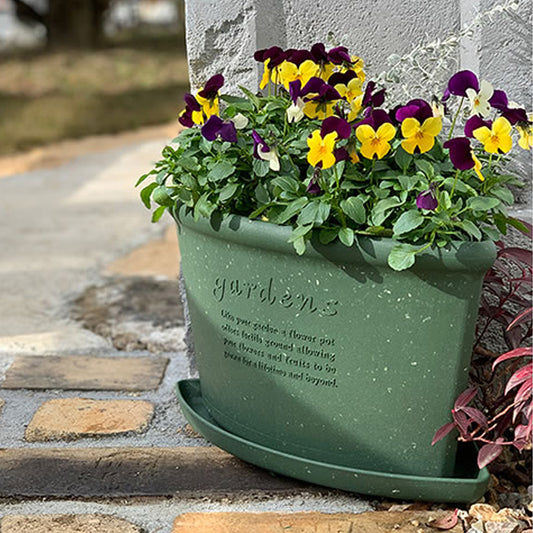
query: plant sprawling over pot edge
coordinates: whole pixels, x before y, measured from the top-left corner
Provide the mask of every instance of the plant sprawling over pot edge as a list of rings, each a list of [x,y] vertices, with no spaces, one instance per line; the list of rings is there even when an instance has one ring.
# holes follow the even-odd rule
[[[519,179],[505,170],[504,162],[515,143],[527,151],[533,144],[533,125],[525,110],[509,101],[507,95],[466,69],[456,73],[450,79],[442,96],[431,103],[417,98],[390,109],[385,109],[386,90],[366,79],[362,61],[340,46],[328,50],[319,42],[306,51],[274,47],[256,52],[254,58],[265,65],[258,95],[241,86],[243,97],[219,94],[225,80],[221,74],[214,75],[196,95],[185,95],[186,106],[178,120],[186,127],[164,151],[153,169],[139,179],[138,185],[150,176],[153,181],[142,189],[141,197],[149,209],[152,200],[159,205],[152,217],[157,221],[167,209],[183,203],[197,218],[221,214],[237,214],[293,228],[290,240],[299,254],[304,253],[308,241],[314,233],[323,244],[338,240],[350,247],[358,235],[389,237],[397,241],[388,258],[389,266],[399,271],[414,265],[416,255],[431,247],[445,247],[452,241],[498,240],[510,224],[524,230],[522,223],[508,216],[506,209],[514,200],[508,185],[520,185]]]

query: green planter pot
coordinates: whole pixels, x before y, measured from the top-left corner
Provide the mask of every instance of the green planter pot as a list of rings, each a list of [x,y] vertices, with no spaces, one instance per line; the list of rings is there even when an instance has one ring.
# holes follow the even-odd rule
[[[430,442],[436,430],[450,420],[450,411],[457,395],[465,389],[483,276],[495,259],[495,247],[491,242],[465,243],[421,254],[413,268],[399,273],[387,267],[386,258],[394,241],[386,239],[359,238],[350,249],[340,244],[323,246],[314,242],[303,256],[297,256],[288,240],[291,229],[232,215],[215,225],[206,220],[195,221],[182,210],[176,213],[184,276],[203,402],[213,420],[226,432],[281,453],[337,466],[398,475],[443,478],[454,476],[457,451],[455,436],[450,436],[432,447]]]

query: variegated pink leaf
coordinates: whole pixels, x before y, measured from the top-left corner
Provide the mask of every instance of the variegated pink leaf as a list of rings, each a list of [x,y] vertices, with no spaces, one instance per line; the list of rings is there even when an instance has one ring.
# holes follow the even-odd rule
[[[437,431],[434,436],[431,444],[433,445],[435,444],[443,438],[455,428],[455,423],[451,422],[444,425],[440,428]]]
[[[494,460],[501,454],[503,450],[503,446],[499,444],[495,443],[486,444],[480,448],[478,455],[477,462],[480,469],[486,466]]]

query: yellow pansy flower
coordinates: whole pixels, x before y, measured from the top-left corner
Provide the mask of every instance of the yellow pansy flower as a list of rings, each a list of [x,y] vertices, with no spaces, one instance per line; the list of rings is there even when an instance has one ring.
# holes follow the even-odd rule
[[[533,146],[533,126],[528,124],[522,125],[518,124],[517,127],[520,137],[518,143],[521,148],[525,150],[530,150]]]
[[[385,122],[376,130],[368,124],[364,124],[358,127],[356,131],[356,135],[361,144],[360,152],[366,159],[373,159],[375,155],[378,159],[382,159],[389,151],[391,147],[389,143],[395,136],[396,130],[392,124]]]
[[[289,61],[285,61],[278,67],[280,80],[286,90],[289,90],[289,83],[300,79],[302,88],[313,77],[317,76],[319,72],[319,66],[311,60],[306,60],[299,66]]]
[[[435,138],[440,132],[442,128],[442,119],[439,117],[429,117],[421,124],[415,117],[408,117],[402,122],[401,127],[402,134],[405,139],[401,144],[403,149],[412,155],[418,147],[419,153],[425,153],[432,149],[435,143]]]
[[[473,132],[474,137],[482,143],[486,152],[491,153],[506,153],[510,151],[512,147],[512,140],[511,135],[512,127],[510,122],[504,117],[499,117],[493,122],[491,130],[486,126],[475,129]]]
[[[327,102],[316,100],[310,100],[304,103],[303,112],[308,118],[315,119],[323,120],[335,114],[335,107],[337,100]]]
[[[323,137],[321,135],[320,130],[315,130],[307,141],[309,148],[307,159],[310,164],[315,167],[320,163],[322,168],[326,169],[331,167],[335,164],[336,160],[334,153],[335,142],[338,134],[334,131],[329,133]]]

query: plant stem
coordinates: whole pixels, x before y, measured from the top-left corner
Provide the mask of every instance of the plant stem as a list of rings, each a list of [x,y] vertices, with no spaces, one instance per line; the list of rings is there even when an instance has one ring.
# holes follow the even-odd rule
[[[450,193],[450,201],[452,198],[456,187],[457,179],[458,181],[459,171],[460,173],[459,169],[457,169],[455,174],[454,181],[451,192]]]
[[[448,138],[448,140],[451,139],[455,126],[457,119],[462,107],[464,101],[464,97],[462,97],[457,111],[455,115],[453,120]]]

